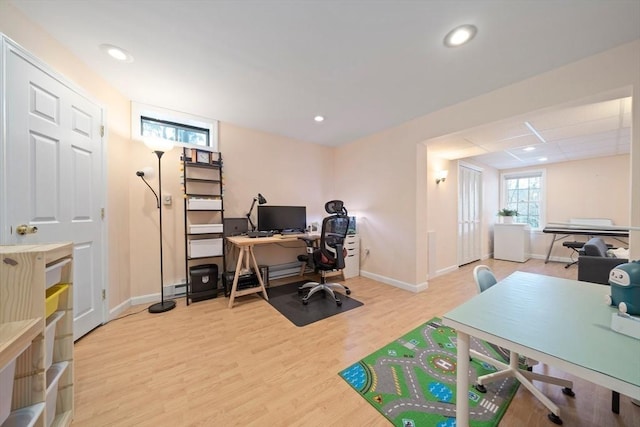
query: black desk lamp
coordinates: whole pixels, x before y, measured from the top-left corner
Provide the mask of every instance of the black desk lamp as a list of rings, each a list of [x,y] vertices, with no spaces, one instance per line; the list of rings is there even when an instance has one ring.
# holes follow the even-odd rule
[[[161,205],[162,195],[161,172],[161,158],[163,154],[173,148],[173,143],[167,140],[156,138],[145,139],[144,142],[147,147],[151,148],[158,158],[158,195],[145,179],[145,171],[137,171],[136,175],[140,177],[151,190],[155,196],[159,212],[160,264],[160,276],[161,298],[161,302],[153,304],[147,308],[150,313],[161,313],[171,310],[177,306],[175,300],[164,300],[163,261],[163,255],[162,210]]]
[[[255,231],[256,227],[252,221],[251,219],[251,215],[255,205],[256,201],[257,201],[259,205],[262,205],[267,203],[267,201],[263,196],[262,194],[258,193],[259,194],[255,197],[254,197],[249,211],[246,215],[247,218],[251,227],[251,231]]]

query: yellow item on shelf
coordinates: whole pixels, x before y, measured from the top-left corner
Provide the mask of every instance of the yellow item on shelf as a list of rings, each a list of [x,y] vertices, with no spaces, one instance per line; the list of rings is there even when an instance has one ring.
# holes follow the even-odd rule
[[[69,286],[68,284],[58,284],[53,286],[46,290],[46,317],[48,317],[56,311],[58,307],[59,298],[62,293],[66,291]]]

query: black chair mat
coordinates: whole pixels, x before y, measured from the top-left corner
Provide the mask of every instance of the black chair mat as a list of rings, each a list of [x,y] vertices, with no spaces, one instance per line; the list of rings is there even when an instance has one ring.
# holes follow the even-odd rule
[[[322,292],[318,292],[311,297],[307,306],[302,303],[302,295],[298,294],[298,287],[309,280],[267,288],[267,292],[269,299],[268,303],[272,306],[295,325],[301,327],[332,316],[338,314],[345,312],[363,305],[363,303],[342,293],[338,292],[342,305],[338,306],[332,297]]]

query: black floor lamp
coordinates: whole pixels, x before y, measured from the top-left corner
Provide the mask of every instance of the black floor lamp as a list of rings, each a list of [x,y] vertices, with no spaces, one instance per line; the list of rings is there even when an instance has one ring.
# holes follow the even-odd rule
[[[163,246],[162,217],[162,209],[161,205],[162,195],[161,168],[161,158],[163,154],[173,148],[173,143],[167,140],[154,138],[149,138],[144,141],[146,146],[151,148],[158,158],[158,195],[153,189],[146,180],[144,171],[137,171],[136,175],[140,177],[151,190],[155,196],[159,213],[160,272],[161,301],[148,307],[149,313],[161,313],[171,310],[177,306],[174,300],[164,300],[164,293],[163,268]]]

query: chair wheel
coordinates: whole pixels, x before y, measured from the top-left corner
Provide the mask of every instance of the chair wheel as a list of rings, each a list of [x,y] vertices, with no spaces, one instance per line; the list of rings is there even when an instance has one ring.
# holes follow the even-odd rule
[[[341,306],[342,305],[342,301],[340,300],[336,300],[336,302],[337,306]]]
[[[308,304],[308,300],[304,299],[302,301],[303,305],[307,305]]]
[[[568,388],[566,387],[562,389],[562,393],[566,395],[571,397],[575,397],[575,394],[571,388]]]
[[[553,423],[558,425],[562,425],[563,423],[560,417],[555,414],[551,413],[548,414],[548,419],[553,422]]]
[[[487,391],[486,387],[484,385],[478,384],[474,384],[474,388],[481,393],[486,393]]]
[[[348,295],[352,294],[351,293],[351,292],[348,288],[346,291],[347,296]]]

